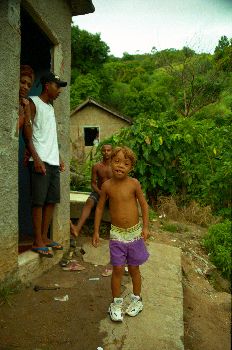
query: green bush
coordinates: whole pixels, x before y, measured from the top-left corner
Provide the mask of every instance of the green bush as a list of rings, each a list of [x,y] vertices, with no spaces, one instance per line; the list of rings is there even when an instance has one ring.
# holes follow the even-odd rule
[[[209,229],[207,234],[203,241],[203,244],[209,253],[212,261],[222,272],[225,277],[229,279],[231,278],[231,249],[232,245],[231,232],[231,221],[226,220],[223,222],[218,224],[212,225]]]

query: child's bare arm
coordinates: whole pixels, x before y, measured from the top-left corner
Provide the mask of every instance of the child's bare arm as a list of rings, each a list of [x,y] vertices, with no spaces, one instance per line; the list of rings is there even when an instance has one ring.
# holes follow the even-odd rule
[[[97,206],[95,211],[94,228],[94,232],[92,240],[92,244],[96,247],[98,246],[99,242],[99,230],[102,217],[105,204],[107,197],[106,189],[106,185],[103,184],[101,191],[100,198]]]
[[[143,193],[141,187],[140,183],[136,180],[135,184],[136,186],[136,195],[139,202],[139,204],[141,208],[143,223],[143,228],[142,235],[144,239],[145,240],[146,240],[149,234],[149,228],[148,230],[149,224],[149,220],[148,205]]]

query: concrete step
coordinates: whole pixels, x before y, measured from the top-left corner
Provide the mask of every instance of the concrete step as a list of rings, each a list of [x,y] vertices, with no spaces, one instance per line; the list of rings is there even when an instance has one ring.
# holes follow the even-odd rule
[[[142,292],[144,307],[143,311],[136,317],[125,316],[123,323],[118,323],[112,322],[108,316],[100,322],[100,332],[108,333],[103,340],[104,350],[115,350],[119,349],[128,350],[184,350],[183,339],[184,334],[183,315],[183,298],[182,283],[181,260],[181,249],[170,246],[156,243],[148,240],[148,248],[150,255],[149,260],[141,267],[142,281]],[[105,265],[109,262],[108,241],[102,239],[100,245],[97,249],[91,246],[91,242],[84,244],[83,248],[86,253],[83,257],[86,262],[101,265]],[[124,277],[123,284],[126,288],[123,292],[125,307],[129,300],[132,285],[129,277]]]

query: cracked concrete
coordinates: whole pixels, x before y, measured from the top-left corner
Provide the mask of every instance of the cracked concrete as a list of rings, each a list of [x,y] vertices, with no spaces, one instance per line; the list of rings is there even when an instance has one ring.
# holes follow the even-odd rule
[[[123,323],[113,323],[108,316],[100,322],[100,332],[108,333],[103,340],[104,350],[143,350],[184,350],[183,339],[184,334],[183,315],[183,299],[181,267],[181,249],[166,245],[154,243],[153,241],[148,241],[148,248],[150,255],[150,259],[141,267],[142,281],[142,293],[144,306],[144,310],[136,317],[125,316]],[[84,244],[83,248],[86,253],[83,258],[87,262],[99,265],[106,265],[109,261],[108,241],[101,240],[100,246],[97,249],[91,246],[91,241]],[[131,283],[129,275],[123,279],[124,289],[123,293],[124,301],[124,309],[129,302],[129,296],[131,292]]]

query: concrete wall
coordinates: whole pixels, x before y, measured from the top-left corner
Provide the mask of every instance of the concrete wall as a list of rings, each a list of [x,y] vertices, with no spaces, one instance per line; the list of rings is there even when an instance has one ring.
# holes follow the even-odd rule
[[[1,106],[0,111],[0,191],[1,198],[0,203],[0,281],[13,279],[20,275],[17,248],[18,250],[18,136],[16,130],[18,115],[18,98],[21,37],[20,39],[20,0],[0,1],[0,76],[1,80],[0,89]],[[70,73],[70,63],[71,11],[67,0],[40,1],[34,0],[28,0],[21,3],[54,44],[54,71],[67,81],[69,81]],[[61,175],[61,203],[57,206],[53,223],[53,239],[63,242],[67,247],[69,240],[69,170]],[[69,122],[70,118],[69,99],[69,86],[67,86],[54,105],[57,118],[59,143],[61,147],[61,154],[68,170],[69,166]],[[58,256],[43,263],[42,259],[34,259],[37,269],[33,267],[33,276],[29,275],[24,280],[34,277],[47,269],[58,260]],[[27,259],[21,258],[20,267],[23,260],[25,266]]]
[[[100,142],[111,136],[122,128],[129,127],[129,123],[124,120],[119,118],[104,110],[93,105],[88,105],[80,110],[75,114],[71,116],[71,126],[70,131],[71,145],[71,149],[72,157],[81,161],[83,158],[83,153],[88,154],[92,148],[84,145],[84,127],[92,126],[99,127],[100,133]]]

